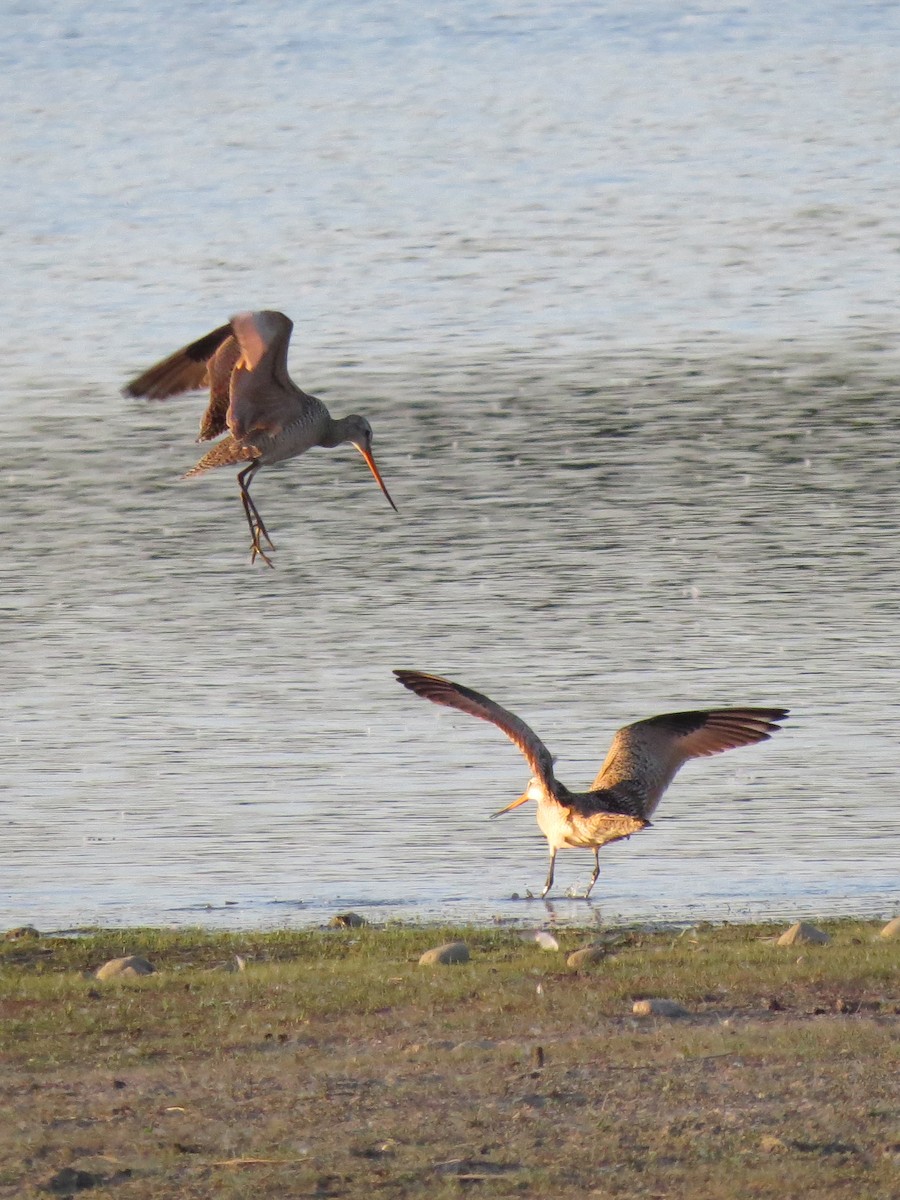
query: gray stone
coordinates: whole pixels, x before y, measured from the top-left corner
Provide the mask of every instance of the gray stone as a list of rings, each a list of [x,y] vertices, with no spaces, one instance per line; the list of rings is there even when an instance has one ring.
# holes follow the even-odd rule
[[[797,922],[782,934],[776,941],[777,946],[792,946],[798,944],[827,944],[831,940],[828,934],[805,922]]]
[[[578,969],[601,961],[608,956],[608,948],[602,944],[594,943],[570,953],[567,958],[567,966],[572,969]]]
[[[671,1018],[684,1017],[689,1015],[688,1011],[679,1003],[669,999],[653,998],[635,1001],[632,1010],[634,1015],[641,1016],[661,1016]]]
[[[431,949],[423,953],[419,960],[419,965],[432,965],[441,964],[448,965],[468,962],[470,958],[468,947],[464,942],[452,942]]]
[[[22,940],[40,938],[40,932],[34,926],[28,925],[13,928],[7,931],[4,936],[4,940],[12,942]]]
[[[155,972],[155,968],[148,960],[138,955],[131,955],[108,961],[93,972],[97,980],[107,980],[115,978],[133,978],[150,974]]]
[[[64,1167],[48,1179],[43,1185],[42,1190],[58,1195],[71,1197],[75,1192],[94,1187],[103,1182],[101,1178],[88,1171],[72,1167]]]
[[[358,928],[366,925],[367,923],[363,917],[354,912],[337,913],[329,922],[329,927],[342,928]]]
[[[40,1190],[53,1194],[71,1198],[77,1193],[93,1188],[102,1187],[133,1181],[136,1173],[133,1168],[119,1164],[116,1159],[108,1155],[87,1155],[58,1171],[41,1185]]]

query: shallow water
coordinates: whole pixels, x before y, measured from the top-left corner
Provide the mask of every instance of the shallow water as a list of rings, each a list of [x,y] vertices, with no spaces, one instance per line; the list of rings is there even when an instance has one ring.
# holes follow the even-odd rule
[[[265,926],[319,921],[347,906],[381,917],[546,920],[546,906],[509,898],[543,884],[545,844],[527,809],[485,821],[524,786],[528,768],[496,729],[415,699],[392,681],[395,665],[441,672],[485,691],[529,720],[548,743],[571,787],[591,780],[618,725],[659,711],[711,704],[787,704],[794,715],[770,744],[687,765],[646,833],[606,850],[593,908],[563,896],[590,876],[589,852],[560,854],[553,919],[651,920],[894,912],[900,900],[900,823],[897,816],[897,351],[884,298],[898,294],[896,8],[823,5],[814,20],[770,6],[453,6],[287,5],[273,1],[254,13],[245,6],[24,6],[10,17],[4,65],[4,222],[7,457],[0,587],[5,647],[1,921],[59,927],[94,922]],[[291,370],[337,412],[364,411],[400,517],[391,512],[352,449],[316,453],[259,476],[254,492],[278,547],[276,572],[249,568],[244,520],[230,471],[185,484],[202,397],[155,406],[121,399],[116,389],[131,374],[246,305],[283,307],[297,319]]]

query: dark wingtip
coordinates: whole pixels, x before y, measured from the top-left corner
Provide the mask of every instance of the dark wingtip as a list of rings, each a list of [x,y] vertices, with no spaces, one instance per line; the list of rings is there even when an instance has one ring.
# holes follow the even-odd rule
[[[769,723],[769,728],[770,734],[779,731],[783,727],[777,722],[784,721],[790,714],[790,710],[786,708],[765,709],[765,718]]]
[[[221,326],[163,359],[125,384],[122,389],[122,394],[128,397],[161,400],[192,390],[201,390],[205,384],[189,373],[185,383],[185,367],[196,366],[207,363],[232,333],[231,323]]]
[[[208,360],[225,340],[234,333],[230,322],[221,326],[186,346],[183,352],[192,362],[202,362]]]
[[[423,680],[423,673],[417,671],[406,669],[394,669],[393,673],[399,683],[408,689],[413,690],[413,684]]]
[[[450,691],[454,691],[456,686],[441,677],[409,669],[394,669],[393,673],[400,684],[418,696],[438,702]]]

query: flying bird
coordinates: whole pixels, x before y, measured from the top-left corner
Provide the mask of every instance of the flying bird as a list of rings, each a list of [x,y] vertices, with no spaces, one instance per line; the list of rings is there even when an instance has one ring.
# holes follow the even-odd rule
[[[124,386],[125,395],[159,400],[208,386],[211,398],[201,421],[198,442],[225,435],[184,477],[190,477],[220,466],[248,463],[237,475],[243,505],[251,534],[251,564],[259,556],[270,568],[273,564],[260,543],[263,538],[271,550],[275,548],[250,493],[250,484],[260,468],[293,458],[316,446],[333,448],[347,441],[359,451],[391,506],[397,510],[372,456],[372,429],[366,418],[355,414],[334,420],[321,400],[299,389],[288,374],[287,357],[293,323],[285,314],[275,311],[240,312],[228,322],[156,364]]]
[[[788,716],[788,709],[740,707],[667,713],[628,725],[617,731],[606,759],[588,791],[572,792],[555,777],[552,756],[543,742],[523,720],[479,692],[441,677],[409,670],[394,670],[397,680],[412,692],[435,703],[454,708],[496,725],[520,750],[534,775],[523,794],[491,817],[506,813],[532,799],[537,803],[537,821],[548,843],[550,863],[542,898],[548,894],[553,884],[556,855],[561,848],[578,847],[593,848],[595,867],[584,898],[589,897],[599,875],[599,848],[651,825],[649,819],[678,770],[688,760],[763,741],[782,727],[777,722]]]

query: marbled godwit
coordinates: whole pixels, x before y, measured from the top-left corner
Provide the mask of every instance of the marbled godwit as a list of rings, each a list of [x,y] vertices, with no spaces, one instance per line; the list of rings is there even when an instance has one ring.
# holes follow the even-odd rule
[[[371,454],[372,430],[366,418],[354,414],[334,421],[323,402],[299,389],[288,375],[287,356],[293,322],[277,310],[239,313],[224,325],[167,357],[127,384],[123,391],[129,396],[161,399],[209,386],[210,402],[202,418],[198,440],[205,441],[229,431],[184,477],[189,477],[219,466],[250,463],[238,476],[242,502],[251,532],[251,563],[258,555],[269,567],[273,565],[260,544],[261,537],[275,549],[248,489],[259,468],[298,456],[314,446],[332,448],[349,441],[360,452],[391,506],[397,511]]]
[[[523,794],[491,817],[507,812],[532,799],[537,802],[537,821],[547,840],[551,861],[542,896],[546,896],[553,884],[556,853],[563,847],[586,847],[594,850],[595,867],[584,898],[588,898],[599,875],[599,849],[605,844],[627,837],[650,824],[649,819],[676,773],[687,760],[766,740],[782,726],[775,723],[789,715],[783,708],[730,708],[667,713],[628,725],[618,731],[600,771],[587,792],[572,792],[555,778],[552,755],[541,740],[523,720],[480,693],[440,677],[407,670],[395,670],[394,674],[404,687],[433,702],[459,710],[495,724],[521,751],[534,775]]]

